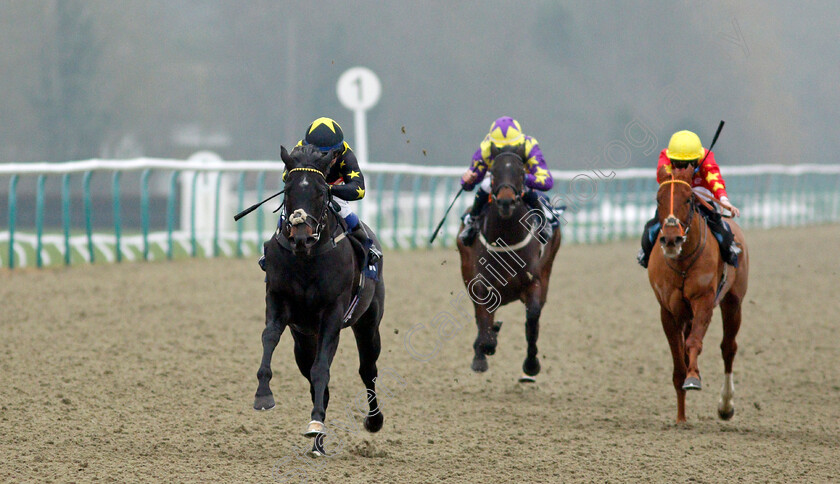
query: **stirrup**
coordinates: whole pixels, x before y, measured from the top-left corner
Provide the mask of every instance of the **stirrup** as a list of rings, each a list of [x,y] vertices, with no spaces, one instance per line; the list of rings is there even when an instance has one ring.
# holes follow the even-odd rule
[[[646,255],[643,248],[640,248],[638,253],[637,254],[636,259],[639,265],[644,268],[647,269],[647,262],[645,259],[645,255]]]
[[[467,225],[458,236],[460,241],[466,246],[471,246],[475,241],[476,237],[478,233],[478,228],[472,225]]]
[[[478,217],[472,217],[470,213],[468,213],[462,218],[465,226],[458,237],[465,246],[471,246],[474,242],[479,230],[478,223]]]
[[[729,257],[730,261],[725,262],[735,268],[738,268],[739,263],[738,259],[740,258],[738,257],[743,251],[733,242],[729,248]]]
[[[371,245],[368,252],[368,265],[373,265],[377,262],[381,260],[383,256],[382,252],[375,247],[376,246]]]
[[[553,237],[554,231],[550,223],[546,222],[542,228],[539,233],[541,240],[547,242]]]

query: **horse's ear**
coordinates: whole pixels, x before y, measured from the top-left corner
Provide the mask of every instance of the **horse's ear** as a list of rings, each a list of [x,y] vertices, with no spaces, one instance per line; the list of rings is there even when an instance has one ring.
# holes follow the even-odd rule
[[[287,168],[292,168],[292,159],[289,154],[285,147],[281,145],[281,158],[282,160],[285,164]]]
[[[330,170],[332,161],[337,154],[337,150],[330,150],[326,152],[323,152],[321,157],[317,161],[317,168],[326,174]]]
[[[490,148],[490,158],[495,158],[501,151],[502,150],[495,145],[491,143]]]
[[[671,178],[671,170],[672,168],[668,165],[663,165],[658,169],[657,174],[657,180],[662,181],[666,180]]]
[[[675,179],[687,180],[691,179],[693,175],[693,171],[694,171],[692,167],[688,167],[684,168],[673,168],[673,174]]]

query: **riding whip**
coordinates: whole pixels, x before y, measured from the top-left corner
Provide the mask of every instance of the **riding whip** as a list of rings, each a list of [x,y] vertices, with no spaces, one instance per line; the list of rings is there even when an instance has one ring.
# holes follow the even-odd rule
[[[430,239],[429,244],[433,243],[447,216],[450,211],[454,205],[459,196],[464,192],[463,185],[455,196],[447,209],[444,214],[442,219],[438,225]]]
[[[281,194],[286,190],[281,190],[281,191],[256,204],[255,204],[240,212],[234,216],[234,220],[237,221],[248,214],[257,209],[258,207],[272,199]]]

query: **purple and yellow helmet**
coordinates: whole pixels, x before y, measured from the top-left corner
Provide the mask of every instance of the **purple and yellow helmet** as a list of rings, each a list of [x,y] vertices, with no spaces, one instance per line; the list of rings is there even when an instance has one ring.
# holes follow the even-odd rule
[[[514,119],[508,116],[504,116],[497,119],[492,123],[488,136],[488,140],[494,145],[498,147],[517,145],[524,142],[524,136],[520,124]]]

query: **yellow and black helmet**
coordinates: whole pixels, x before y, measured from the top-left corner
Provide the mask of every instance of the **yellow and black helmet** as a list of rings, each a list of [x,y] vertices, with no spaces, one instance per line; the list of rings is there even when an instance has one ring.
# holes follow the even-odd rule
[[[342,129],[338,123],[332,119],[327,117],[320,117],[312,122],[307,129],[305,136],[303,140],[303,144],[310,144],[325,152],[330,150],[337,149],[343,145],[344,138]]]

